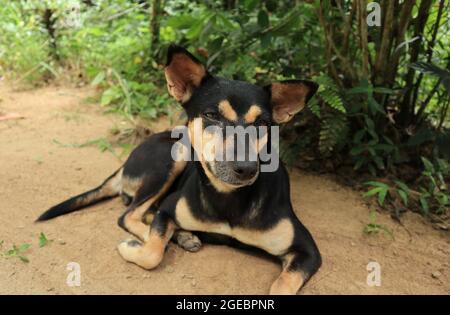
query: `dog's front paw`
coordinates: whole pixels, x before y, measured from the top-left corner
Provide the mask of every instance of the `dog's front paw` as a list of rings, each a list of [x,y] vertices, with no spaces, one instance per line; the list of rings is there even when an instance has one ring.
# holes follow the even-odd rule
[[[199,251],[202,245],[202,244],[199,238],[195,235],[190,232],[186,231],[179,231],[176,236],[177,244],[184,249],[191,252],[195,252]]]
[[[119,253],[126,261],[134,263],[145,269],[152,269],[158,266],[161,261],[163,257],[162,253],[157,251],[153,251],[149,248],[140,242],[136,240],[125,240],[118,245],[118,249]]]

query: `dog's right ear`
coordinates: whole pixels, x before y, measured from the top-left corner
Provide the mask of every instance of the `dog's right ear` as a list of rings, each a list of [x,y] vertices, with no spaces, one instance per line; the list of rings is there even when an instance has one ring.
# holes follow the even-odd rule
[[[203,79],[207,74],[206,70],[199,60],[182,47],[173,44],[169,46],[167,54],[167,61],[165,69],[165,75],[167,83],[167,87],[170,95],[175,98],[178,102],[185,103],[190,99],[194,90],[199,87]]]

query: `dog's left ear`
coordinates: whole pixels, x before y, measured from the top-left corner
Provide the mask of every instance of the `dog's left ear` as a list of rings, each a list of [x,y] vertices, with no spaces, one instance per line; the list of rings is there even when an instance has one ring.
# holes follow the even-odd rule
[[[314,95],[318,88],[317,84],[311,81],[301,80],[289,80],[287,81],[275,82],[265,87],[266,91],[268,91],[270,95],[270,99],[272,107],[272,114],[273,120],[277,123],[284,123],[289,121],[297,113],[302,110],[310,98]]]
[[[168,48],[167,57],[167,61],[165,69],[165,75],[167,83],[167,87],[170,95],[174,97],[178,101],[185,104],[191,97],[194,90],[200,86],[203,79],[207,74],[206,68],[202,65],[200,61],[182,47],[176,45],[172,45]]]

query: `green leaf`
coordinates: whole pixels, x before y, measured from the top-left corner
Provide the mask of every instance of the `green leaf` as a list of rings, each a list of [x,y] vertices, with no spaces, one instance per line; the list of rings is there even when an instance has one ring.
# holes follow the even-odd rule
[[[307,103],[307,106],[316,117],[321,118],[321,113],[319,104],[316,96],[312,96],[314,97]]]
[[[366,151],[366,148],[363,146],[357,146],[359,147],[355,147],[351,149],[350,154],[354,156],[357,156]]]
[[[386,184],[382,182],[374,181],[368,181],[363,184],[365,185],[369,185],[377,187],[381,187],[387,189],[389,189],[389,186]]]
[[[17,255],[17,250],[18,249],[14,248],[9,250],[5,253],[5,256],[9,257],[13,257]]]
[[[384,190],[385,190],[385,189],[381,187],[378,187],[371,189],[364,194],[363,196],[366,197],[370,197],[375,195],[379,193]]]
[[[397,192],[402,200],[404,205],[407,206],[408,204],[408,196],[406,192],[400,189],[398,189]]]
[[[365,121],[369,132],[374,132],[375,126],[375,125],[372,119],[367,116],[365,116]]]
[[[290,31],[293,27],[297,26],[298,27],[299,22],[300,10],[298,9],[293,9],[279,21],[279,23],[273,27],[271,33],[275,36],[286,36],[286,33]]]
[[[371,156],[375,158],[376,156],[376,152],[374,148],[372,147],[367,147],[368,152],[372,155]]]
[[[178,15],[170,17],[167,21],[166,25],[171,27],[175,29],[187,29],[191,27],[197,20],[195,17],[189,14],[186,14],[182,15]]]
[[[21,261],[25,263],[29,263],[29,259],[27,257],[23,256],[18,256]]]
[[[250,11],[254,10],[259,3],[260,3],[259,0],[244,0],[243,3],[244,6],[246,10]]]
[[[199,37],[204,28],[204,24],[205,26],[207,22],[208,21],[198,20],[191,26],[186,34],[186,38],[189,39],[194,39]]]
[[[98,73],[91,83],[91,85],[95,86],[103,82],[106,76],[105,72],[103,71],[102,71]]]
[[[450,72],[437,66],[432,63],[424,62],[418,61],[420,62],[415,62],[410,64],[409,67],[415,70],[425,74],[431,74],[444,78],[447,76],[450,76]]]
[[[25,244],[21,244],[18,248],[18,252],[23,252],[29,249],[31,246],[30,244],[24,243]]]
[[[378,156],[374,156],[373,158],[373,162],[374,161],[376,165],[379,170],[384,170],[385,168],[385,166],[382,158]]]
[[[366,132],[366,130],[365,129],[361,129],[359,130],[355,133],[353,141],[356,143],[360,143],[364,136]]]
[[[429,212],[429,207],[428,202],[425,197],[421,196],[419,198],[421,206],[422,209],[425,214],[428,214]]]
[[[378,201],[381,206],[383,206],[383,205],[385,201],[386,195],[387,197],[388,190],[386,189],[387,190],[382,190],[378,195]]]
[[[421,145],[426,142],[434,140],[436,135],[435,132],[427,128],[422,128],[417,132],[409,138],[406,144],[408,146],[416,147]]]
[[[440,205],[441,204],[443,206],[447,206],[449,202],[449,196],[447,194],[443,193],[442,193],[438,195],[437,194],[436,198]]]
[[[231,31],[237,28],[238,28],[237,23],[236,25],[231,22],[229,18],[229,17],[222,15],[224,14],[217,13],[216,16],[221,22],[225,28],[226,31]]]
[[[261,43],[261,47],[264,49],[268,48],[270,46],[272,37],[270,33],[265,33],[267,34],[263,34],[260,38]]]
[[[450,96],[450,71],[444,69],[437,66],[432,63],[422,62],[416,62],[411,64],[408,66],[422,73],[434,75],[440,78],[441,82],[445,89],[448,95]]]
[[[111,87],[103,92],[101,99],[101,106],[104,106],[109,105],[115,101],[116,100],[120,98],[120,93],[115,87]]]
[[[395,92],[392,89],[380,87],[376,87],[372,90],[376,93],[385,94],[392,94]]]
[[[435,172],[434,166],[427,158],[423,157],[421,157],[421,159],[425,167],[425,170],[429,171],[433,173]]]
[[[378,144],[377,144],[373,147],[377,150],[384,151],[389,153],[390,151],[391,153],[394,148],[393,146],[389,144],[380,143]]]
[[[367,87],[358,86],[353,88],[352,88],[348,90],[347,89],[347,94],[351,95],[354,94],[366,94],[368,91]]]
[[[266,11],[264,10],[260,10],[257,16],[257,21],[258,25],[262,28],[267,28],[269,25],[269,17]]]
[[[385,114],[385,112],[381,105],[372,97],[369,97],[368,100],[369,107],[373,114],[375,114],[377,112],[384,114]]]
[[[324,100],[327,105],[336,110],[340,112],[345,114],[346,112],[343,102],[338,92],[331,87],[326,87],[324,90],[319,92],[319,96]]]
[[[357,159],[357,160],[354,166],[354,170],[357,170],[361,168],[367,161],[365,157],[364,157]]]
[[[41,248],[47,245],[49,242],[47,238],[43,232],[41,232],[39,236],[39,247]]]
[[[400,181],[396,180],[394,180],[394,183],[402,190],[407,193],[409,193],[409,187],[404,183]]]

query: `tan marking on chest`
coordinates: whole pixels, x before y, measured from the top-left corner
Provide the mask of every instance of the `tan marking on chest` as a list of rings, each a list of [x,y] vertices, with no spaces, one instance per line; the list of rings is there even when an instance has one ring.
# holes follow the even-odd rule
[[[240,227],[231,227],[228,223],[222,222],[203,221],[198,219],[193,215],[189,206],[185,198],[181,198],[177,204],[175,218],[180,227],[186,230],[216,233],[232,237],[243,243],[260,248],[274,255],[281,255],[285,253],[291,245],[294,237],[294,229],[292,223],[287,219],[282,219],[274,226],[267,230],[259,230]]]

